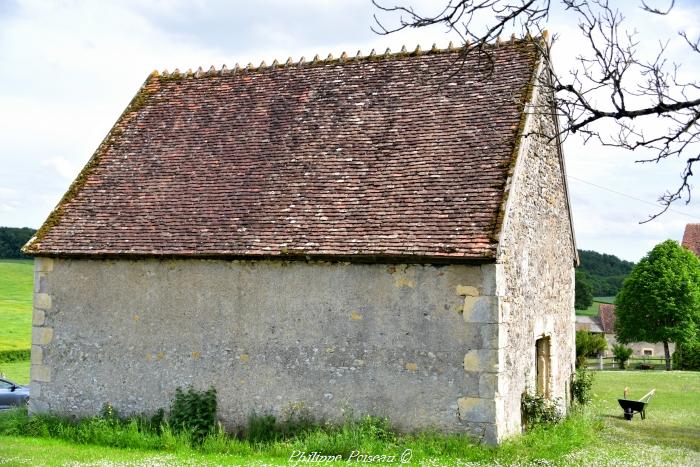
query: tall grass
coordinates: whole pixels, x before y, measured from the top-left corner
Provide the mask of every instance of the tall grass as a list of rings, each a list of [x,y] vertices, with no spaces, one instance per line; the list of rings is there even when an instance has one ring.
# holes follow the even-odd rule
[[[435,459],[458,459],[469,462],[510,463],[530,462],[542,460],[555,461],[575,449],[595,442],[597,432],[601,426],[601,421],[582,410],[577,410],[560,424],[548,427],[538,427],[497,447],[481,445],[464,435],[448,435],[436,432],[424,432],[413,434],[398,434],[385,419],[369,417],[346,420],[342,425],[303,426],[296,432],[289,430],[284,423],[271,424],[268,417],[266,425],[271,434],[263,436],[250,430],[231,436],[220,427],[200,441],[189,432],[174,433],[166,423],[156,430],[144,416],[125,419],[94,417],[76,421],[49,415],[28,416],[26,409],[15,409],[0,414],[0,436],[23,436],[59,439],[79,444],[146,450],[230,455],[287,459],[295,451],[325,455],[339,455],[345,460],[355,453],[397,455],[409,449],[412,453],[412,461]]]
[[[87,444],[123,448],[167,450],[166,451],[189,449],[190,443],[190,435],[186,432],[174,434],[166,424],[159,430],[153,429],[145,418],[113,419],[101,417],[93,417],[77,420],[48,415],[29,416],[26,408],[17,408],[0,413],[0,435],[11,436],[24,436],[60,439],[80,444]]]

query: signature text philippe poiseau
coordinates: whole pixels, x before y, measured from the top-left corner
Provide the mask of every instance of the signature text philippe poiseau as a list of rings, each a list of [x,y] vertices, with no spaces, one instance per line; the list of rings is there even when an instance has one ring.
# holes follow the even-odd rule
[[[296,463],[320,463],[344,461],[351,463],[367,463],[390,464],[397,463],[404,464],[409,462],[412,457],[412,449],[406,449],[400,455],[390,454],[369,454],[358,451],[352,451],[346,458],[341,454],[334,455],[330,454],[322,454],[318,452],[293,451],[289,458],[289,462]]]

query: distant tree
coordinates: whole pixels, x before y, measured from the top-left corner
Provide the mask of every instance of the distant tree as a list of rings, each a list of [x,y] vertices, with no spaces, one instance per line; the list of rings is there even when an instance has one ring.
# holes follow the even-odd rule
[[[615,296],[619,291],[623,282],[634,266],[634,263],[623,260],[614,255],[606,254],[588,250],[579,250],[580,265],[579,270],[586,273],[588,277],[588,281],[592,288],[593,297]]]
[[[584,272],[576,270],[575,275],[575,308],[579,310],[584,310],[591,306],[593,302],[592,288],[589,281],[587,274]]]
[[[632,354],[632,349],[627,347],[622,344],[615,344],[612,349],[613,355],[618,362],[620,369],[624,370],[627,362]]]
[[[598,334],[594,334],[584,330],[576,331],[576,366],[581,367],[585,366],[586,358],[595,356],[604,351],[607,347],[607,343],[602,335]]]
[[[34,234],[36,230],[28,228],[0,227],[0,258],[5,258],[16,259],[29,257],[20,253],[20,249]]]
[[[693,339],[700,324],[700,260],[691,252],[672,240],[668,240],[654,247],[633,269],[616,298],[616,310],[615,333],[619,342],[626,343],[638,341],[655,342],[663,342],[667,369],[672,369],[668,342],[682,343]]]
[[[676,350],[673,355],[673,368],[680,370],[700,370],[700,339],[696,338],[679,344],[676,346]]]

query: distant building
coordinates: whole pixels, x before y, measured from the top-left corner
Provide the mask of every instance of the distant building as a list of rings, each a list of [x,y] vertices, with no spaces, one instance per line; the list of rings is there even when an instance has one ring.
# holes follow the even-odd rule
[[[608,345],[607,349],[603,353],[602,357],[613,357],[612,347],[618,343],[615,337],[614,328],[615,318],[615,305],[602,303],[599,306],[599,312],[598,316],[576,316],[576,331],[585,330],[594,334],[602,334]],[[633,350],[633,357],[664,357],[663,343],[634,342],[625,345]],[[669,343],[669,347],[671,354],[675,349],[675,343]]]
[[[700,223],[693,224],[687,224],[685,230],[682,242],[682,246],[683,246],[694,252],[696,256],[700,257]]]
[[[584,330],[594,334],[604,334],[602,327],[601,327],[599,318],[596,316],[590,316],[576,315],[576,331]]]
[[[608,345],[605,356],[612,356],[612,347],[618,343],[615,337],[614,328],[616,317],[614,304],[600,304],[598,317]],[[638,357],[664,357],[664,352],[663,343],[634,342],[625,345],[633,350],[633,356]],[[675,343],[669,343],[669,349],[672,354],[675,350]]]

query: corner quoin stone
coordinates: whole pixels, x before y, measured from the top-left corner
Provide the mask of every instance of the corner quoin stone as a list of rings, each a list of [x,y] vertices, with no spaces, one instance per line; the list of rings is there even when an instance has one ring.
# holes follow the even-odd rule
[[[32,343],[35,345],[46,345],[50,343],[53,339],[53,328],[45,327],[33,327],[32,332]]]
[[[53,267],[54,263],[53,259],[49,258],[41,257],[35,257],[35,272],[49,272],[53,271]]]
[[[34,307],[40,309],[49,310],[52,304],[51,295],[44,293],[36,293],[34,296]]]
[[[33,364],[30,369],[31,377],[32,382],[36,381],[43,382],[51,382],[51,370],[48,366],[41,364]]]
[[[495,373],[499,371],[498,353],[498,349],[474,349],[467,352],[464,357],[464,370],[470,372],[490,372]]]
[[[40,346],[36,345],[32,345],[31,350],[31,363],[34,364],[42,364],[43,362],[43,348]]]
[[[45,311],[41,309],[36,309],[36,307],[33,311],[32,322],[33,326],[42,326],[45,322]]]
[[[496,420],[496,403],[494,399],[470,397],[462,397],[458,399],[458,409],[460,419],[471,422],[492,423]]]

